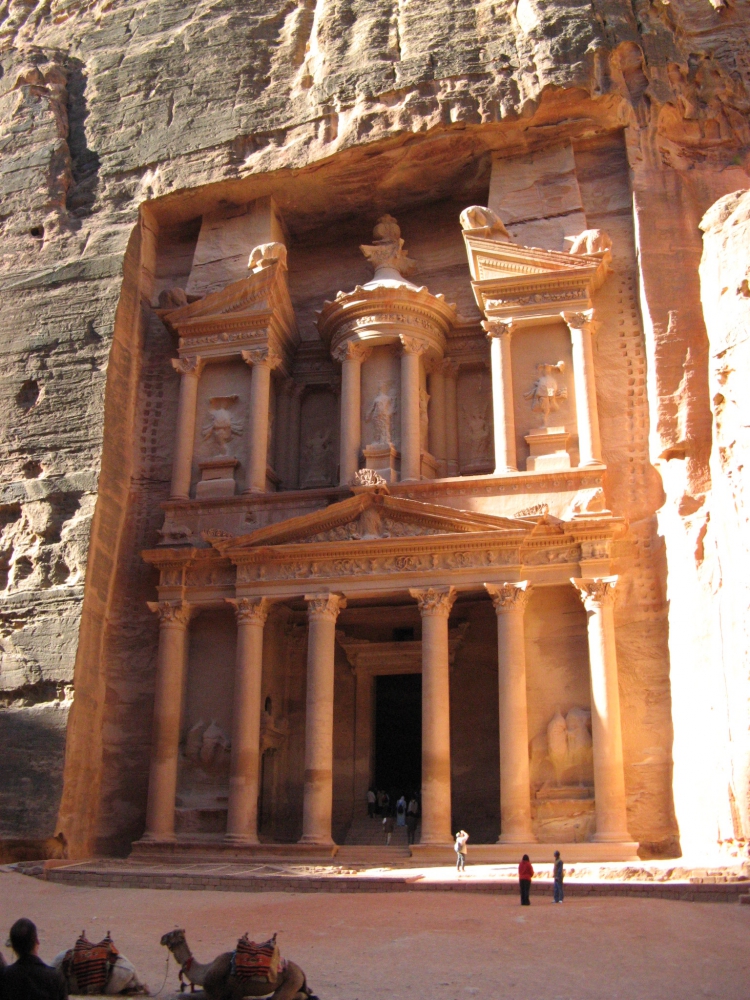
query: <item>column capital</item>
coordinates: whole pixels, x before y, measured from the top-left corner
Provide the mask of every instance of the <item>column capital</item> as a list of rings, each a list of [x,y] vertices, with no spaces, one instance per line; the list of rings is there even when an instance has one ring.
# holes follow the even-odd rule
[[[429,374],[435,374],[444,375],[444,359],[441,357],[432,356],[425,359],[424,365],[425,371]]]
[[[614,576],[595,578],[571,578],[571,581],[578,591],[581,599],[587,611],[593,611],[614,604],[615,596],[615,589],[619,576]]]
[[[304,599],[307,603],[308,607],[308,620],[319,619],[327,620],[335,623],[338,616],[339,612],[345,608],[347,603],[346,599],[342,594],[326,593],[304,595]]]
[[[263,626],[267,618],[271,602],[265,598],[238,598],[236,599],[226,598],[226,602],[234,606],[236,617],[238,624],[255,624]]]
[[[205,365],[204,359],[196,355],[197,356],[189,356],[171,359],[171,365],[179,374],[187,376],[191,375],[199,378]]]
[[[507,582],[499,584],[484,583],[484,586],[491,598],[497,614],[514,612],[523,613],[526,607],[533,588],[529,581]]]
[[[482,326],[489,340],[505,337],[510,337],[514,329],[515,325],[512,319],[503,320],[497,319],[490,319],[482,322]]]
[[[561,312],[561,316],[563,320],[570,329],[581,329],[579,330],[593,329],[594,325],[594,308],[588,310],[577,312]]]
[[[339,363],[343,364],[345,360],[355,360],[363,363],[371,353],[371,349],[359,341],[347,341],[338,345],[332,353],[333,359]]]
[[[417,600],[421,616],[430,615],[448,617],[457,595],[454,587],[445,588],[410,588],[409,592],[411,596]]]
[[[404,354],[413,354],[419,356],[425,353],[428,349],[428,344],[419,338],[400,334],[399,338],[402,348]]]
[[[278,367],[282,364],[282,357],[266,346],[260,346],[242,351],[242,358],[249,366],[265,366],[272,370]]]
[[[442,363],[443,372],[446,377],[453,378],[455,379],[458,374],[460,367],[460,362],[454,358],[445,358]]]
[[[155,602],[147,602],[150,611],[158,615],[161,627],[185,628],[189,622],[191,610],[189,604],[183,601],[159,601]]]

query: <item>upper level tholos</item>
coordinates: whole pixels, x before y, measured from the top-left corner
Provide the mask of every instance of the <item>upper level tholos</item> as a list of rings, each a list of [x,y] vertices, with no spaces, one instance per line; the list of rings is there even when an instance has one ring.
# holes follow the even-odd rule
[[[397,221],[388,214],[378,219],[371,242],[358,247],[373,273],[369,282],[344,284],[313,316],[299,316],[291,298],[284,225],[271,198],[264,198],[234,217],[203,217],[186,288],[162,291],[159,314],[177,339],[177,357],[172,362],[181,380],[174,440],[171,501],[215,501],[239,495],[348,487],[362,468],[392,484],[447,481],[459,477],[514,477],[589,468],[603,470],[592,343],[596,325],[594,295],[609,272],[609,238],[598,230],[585,230],[565,252],[526,247],[513,242],[500,219],[486,207],[468,207],[454,222],[463,235],[475,310],[461,309],[446,298],[445,289],[418,283],[419,261],[411,258]],[[309,265],[311,284],[320,264]],[[340,280],[347,268],[333,270]]]

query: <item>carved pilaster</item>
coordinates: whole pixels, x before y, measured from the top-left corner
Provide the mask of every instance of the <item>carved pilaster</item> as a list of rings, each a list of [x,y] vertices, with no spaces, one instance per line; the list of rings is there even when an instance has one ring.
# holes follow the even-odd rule
[[[490,364],[492,381],[494,442],[495,458],[495,475],[517,472],[512,374],[511,339],[513,328],[513,320],[491,320],[481,323],[490,342]]]
[[[561,316],[570,329],[577,412],[579,444],[579,466],[600,464],[602,460],[595,379],[593,348],[593,335],[597,325],[594,320],[594,311],[593,309],[575,313],[562,312]]]

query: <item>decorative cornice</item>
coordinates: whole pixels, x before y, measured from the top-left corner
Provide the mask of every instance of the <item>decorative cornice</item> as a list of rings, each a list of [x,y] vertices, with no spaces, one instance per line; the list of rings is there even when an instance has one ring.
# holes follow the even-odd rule
[[[343,595],[334,593],[304,595],[304,599],[307,603],[308,619],[311,621],[316,619],[330,621],[335,623],[341,610],[345,609],[347,602]]]
[[[421,616],[431,616],[448,617],[455,601],[457,595],[454,587],[440,588],[429,587],[424,589],[416,588],[410,588],[409,592],[411,596],[417,600]]]
[[[239,598],[237,599],[227,598],[226,602],[234,606],[235,612],[238,624],[248,624],[257,625],[262,627],[265,623],[270,609],[270,602],[264,598]]]
[[[617,575],[608,577],[592,578],[571,578],[571,581],[578,591],[581,599],[587,611],[595,611],[605,607],[611,607],[615,600],[615,590],[618,579]]]
[[[527,605],[533,587],[528,581],[497,584],[484,583],[484,587],[491,597],[497,614],[514,612],[523,613]]]

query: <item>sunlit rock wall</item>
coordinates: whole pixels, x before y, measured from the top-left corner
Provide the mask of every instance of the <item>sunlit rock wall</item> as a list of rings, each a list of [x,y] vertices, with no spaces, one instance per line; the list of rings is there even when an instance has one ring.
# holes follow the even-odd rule
[[[50,837],[62,791],[62,725],[75,691],[67,744],[65,795],[59,821],[75,853],[90,849],[98,806],[103,708],[108,684],[102,651],[110,619],[119,554],[130,529],[127,515],[134,474],[135,398],[147,309],[153,294],[153,232],[140,206],[190,190],[197,193],[185,219],[201,214],[201,188],[217,183],[228,200],[250,176],[303,167],[339,155],[340,198],[355,188],[365,150],[405,149],[372,190],[373,203],[386,208],[407,174],[433,184],[432,137],[450,138],[450,155],[470,165],[478,150],[523,155],[567,139],[624,128],[631,177],[646,348],[646,373],[634,368],[634,393],[646,381],[650,453],[661,474],[646,490],[663,501],[657,525],[646,503],[637,530],[659,552],[669,604],[677,816],[681,837],[702,845],[727,837],[728,794],[719,789],[701,819],[688,800],[694,748],[709,730],[718,747],[725,747],[731,721],[698,694],[706,663],[742,655],[723,650],[701,576],[712,481],[730,474],[711,442],[712,378],[699,286],[700,218],[717,198],[747,185],[749,10],[740,0],[570,0],[379,0],[187,3],[8,0],[0,6],[0,351],[0,491],[0,749],[25,737],[38,751],[0,774],[0,802],[15,802],[18,787],[39,788],[33,767],[46,760],[42,792],[27,797],[27,809],[1,809],[0,837]],[[747,794],[734,793],[740,822],[747,824]]]

